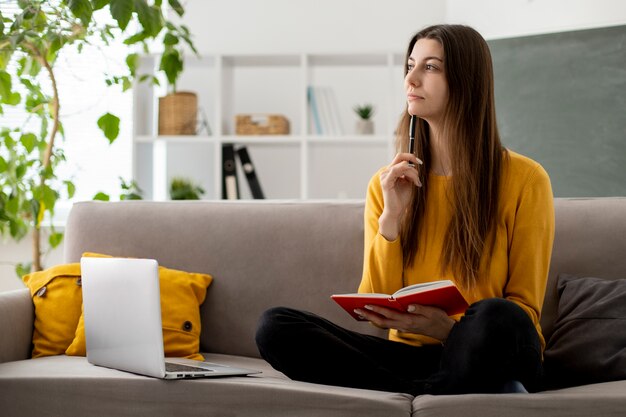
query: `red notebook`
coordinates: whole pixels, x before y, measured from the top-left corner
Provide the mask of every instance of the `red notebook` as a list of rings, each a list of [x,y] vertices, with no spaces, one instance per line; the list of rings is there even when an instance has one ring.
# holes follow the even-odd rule
[[[390,295],[386,294],[368,293],[340,294],[332,295],[331,298],[357,320],[365,320],[353,311],[356,309],[364,309],[365,304],[376,305],[391,308],[401,311],[406,311],[409,305],[414,304],[437,307],[443,309],[450,316],[462,313],[468,308],[468,304],[454,283],[448,279],[439,281],[417,284],[405,287]]]

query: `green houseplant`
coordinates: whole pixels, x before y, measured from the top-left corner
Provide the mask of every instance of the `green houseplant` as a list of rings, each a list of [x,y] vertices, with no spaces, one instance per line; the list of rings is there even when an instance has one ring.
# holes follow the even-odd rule
[[[13,16],[4,16],[0,11],[0,115],[6,106],[23,106],[30,120],[37,120],[38,127],[33,131],[0,127],[0,234],[19,240],[32,231],[32,262],[18,265],[18,274],[41,269],[42,241],[41,227],[45,215],[53,217],[57,201],[63,197],[71,198],[76,190],[72,181],[56,177],[57,167],[65,162],[65,155],[59,143],[59,135],[64,136],[62,121],[59,116],[60,103],[55,71],[55,61],[66,48],[75,47],[79,52],[95,38],[101,39],[105,44],[117,36],[124,36],[129,49],[126,61],[128,73],[108,78],[107,85],[119,85],[125,92],[136,81],[159,82],[157,76],[137,74],[138,46],[149,52],[149,44],[163,47],[159,68],[165,75],[169,84],[173,86],[183,69],[182,49],[184,44],[196,52],[187,27],[173,23],[165,17],[164,10],[167,6],[181,17],[185,11],[178,0],[168,0],[166,7],[161,0],[18,0],[19,11]],[[118,137],[120,118],[108,113],[99,118],[97,124],[110,143]],[[62,233],[52,227],[47,242],[50,248],[58,246],[62,240]],[[100,23],[94,19],[94,11],[109,11],[111,23]],[[20,84],[26,92],[21,94],[16,90]]]
[[[176,177],[171,180],[170,186],[170,198],[173,200],[199,200],[205,192],[203,188],[195,184],[190,180],[186,178]]]
[[[353,109],[359,118],[357,122],[356,129],[357,134],[374,134],[374,125],[371,119],[374,114],[374,106],[370,104],[364,104],[362,105],[358,105],[353,107]]]

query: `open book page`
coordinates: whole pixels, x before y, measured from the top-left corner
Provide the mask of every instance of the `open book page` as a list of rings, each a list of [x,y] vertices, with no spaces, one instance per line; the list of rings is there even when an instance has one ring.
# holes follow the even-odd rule
[[[445,311],[449,315],[455,315],[463,312],[467,309],[468,304],[454,283],[448,280],[438,281],[415,285],[403,288],[392,295],[382,294],[370,294],[366,293],[352,294],[335,294],[330,297],[351,315],[358,320],[363,320],[360,316],[353,311],[356,309],[364,309],[366,304],[371,304],[406,312],[409,305],[416,304],[437,307]]]
[[[436,281],[411,285],[404,287],[397,291],[392,295],[395,297],[400,296],[405,294],[414,293],[420,292],[432,289],[437,288],[448,286],[454,286],[453,282],[449,280],[439,280],[441,281]]]

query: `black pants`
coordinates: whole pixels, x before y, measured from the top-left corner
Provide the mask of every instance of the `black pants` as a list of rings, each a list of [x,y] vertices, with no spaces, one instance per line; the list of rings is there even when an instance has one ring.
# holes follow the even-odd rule
[[[340,386],[415,394],[435,394],[488,393],[498,392],[507,381],[514,380],[521,381],[530,391],[538,385],[542,371],[542,364],[540,342],[533,323],[521,308],[508,300],[494,298],[480,301],[472,305],[459,322],[454,325],[445,345],[427,345],[418,347],[347,330],[311,313],[280,307],[267,310],[260,319],[256,340],[261,356],[276,369],[295,380]]]

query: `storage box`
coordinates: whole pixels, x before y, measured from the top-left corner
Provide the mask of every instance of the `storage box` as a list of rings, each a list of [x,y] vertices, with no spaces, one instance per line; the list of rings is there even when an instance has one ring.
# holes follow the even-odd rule
[[[281,115],[271,114],[241,114],[235,116],[236,134],[241,135],[287,135],[290,131],[289,122],[287,118]]]

